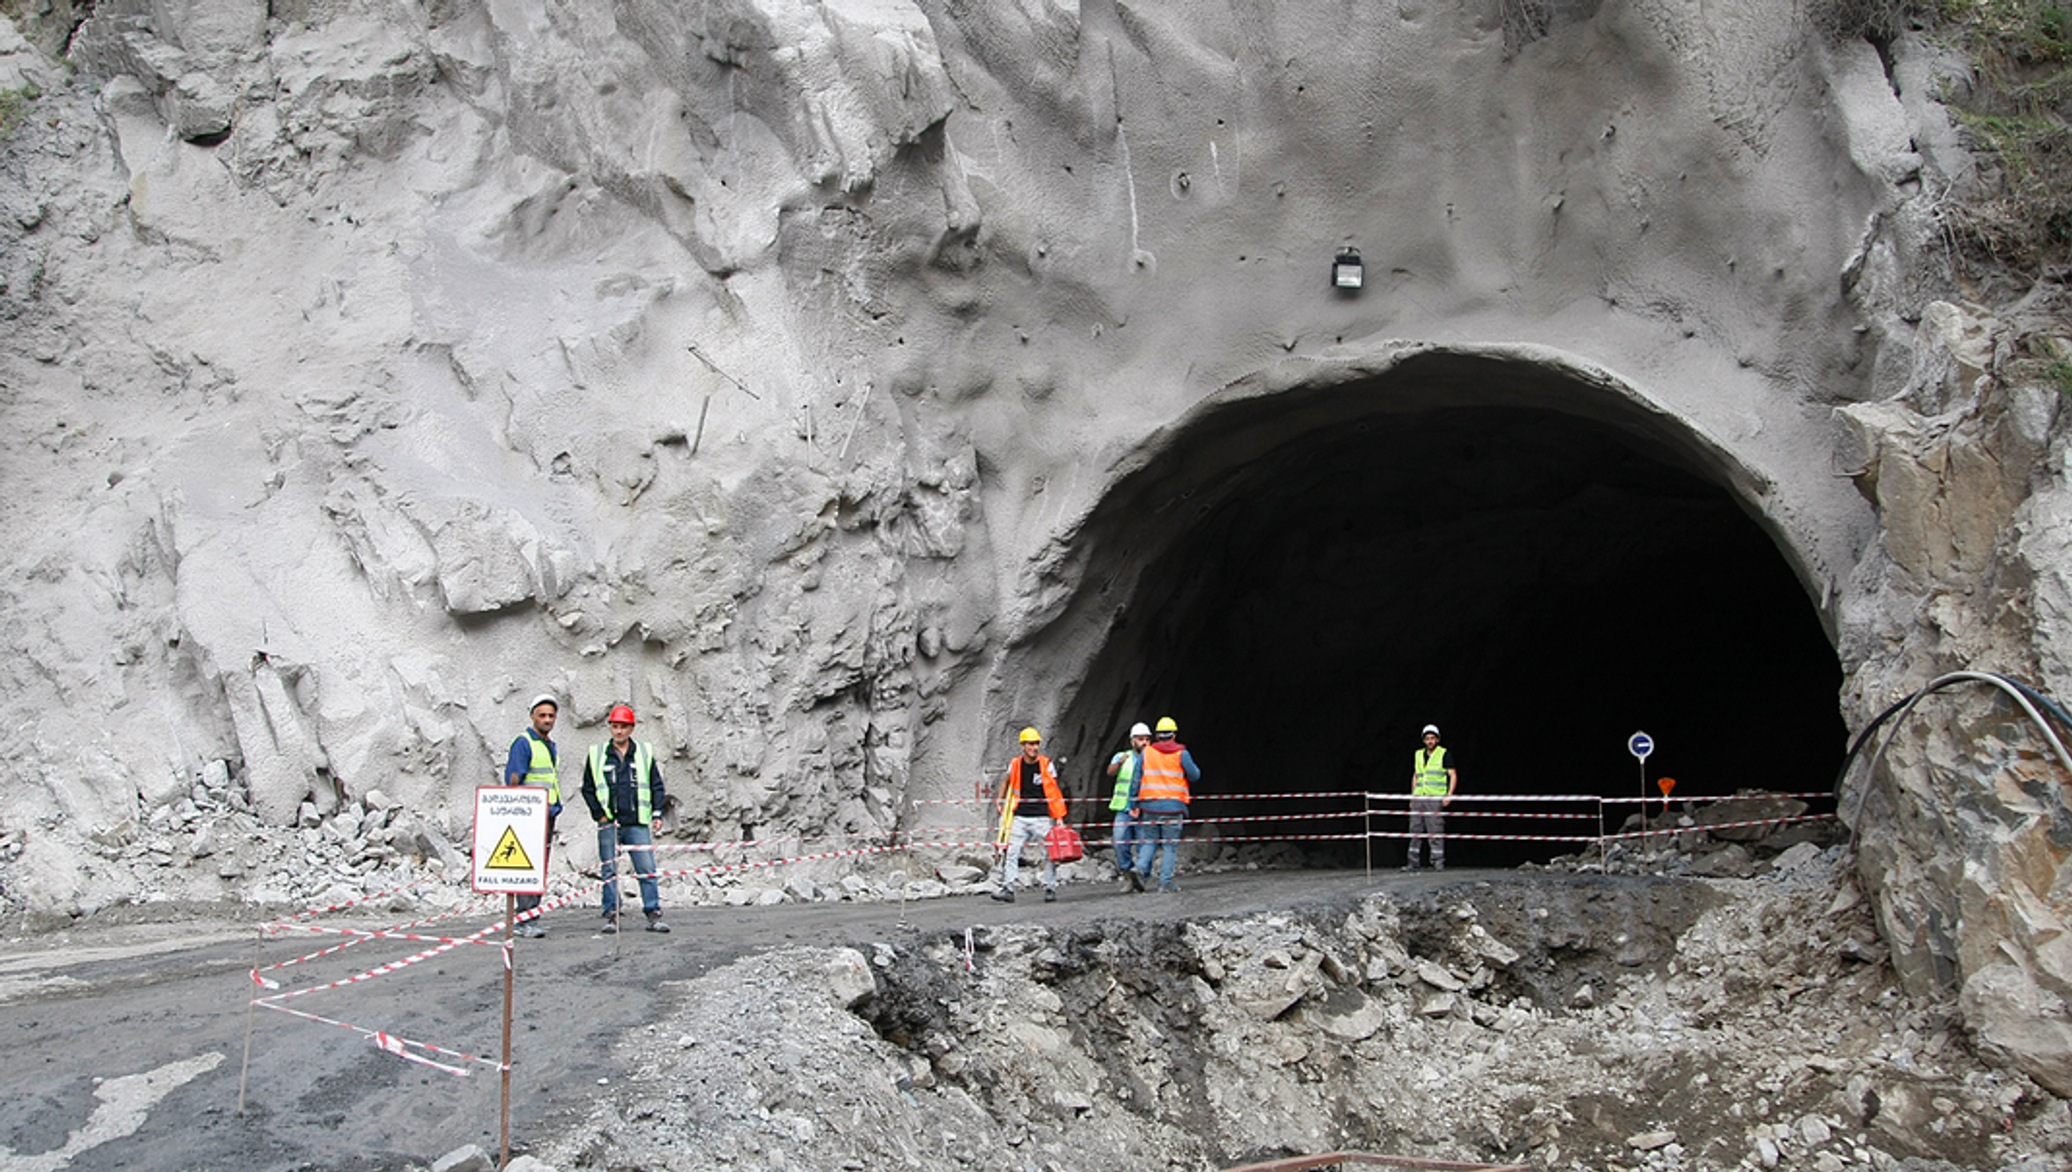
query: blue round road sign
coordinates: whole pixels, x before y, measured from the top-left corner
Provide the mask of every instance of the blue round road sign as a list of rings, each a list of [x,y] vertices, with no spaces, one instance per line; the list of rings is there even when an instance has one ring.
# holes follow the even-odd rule
[[[1653,751],[1654,743],[1649,735],[1643,732],[1635,732],[1629,739],[1627,745],[1630,753],[1643,762]]]

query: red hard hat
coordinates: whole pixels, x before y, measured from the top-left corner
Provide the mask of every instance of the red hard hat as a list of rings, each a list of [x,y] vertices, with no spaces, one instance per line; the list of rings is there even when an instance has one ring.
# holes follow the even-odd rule
[[[637,721],[632,707],[622,704],[611,709],[607,719],[607,723],[618,723],[633,724]]]

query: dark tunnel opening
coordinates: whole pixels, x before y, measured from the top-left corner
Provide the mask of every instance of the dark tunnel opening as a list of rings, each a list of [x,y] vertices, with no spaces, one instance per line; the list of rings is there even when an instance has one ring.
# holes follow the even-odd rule
[[[1842,760],[1846,733],[1837,708],[1841,671],[1813,606],[1776,545],[1727,490],[1689,469],[1671,449],[1632,429],[1550,410],[1506,405],[1444,407],[1342,421],[1289,438],[1227,470],[1197,472],[1211,501],[1161,534],[1065,719],[1082,794],[1106,794],[1099,770],[1133,721],[1173,715],[1204,773],[1190,817],[1208,836],[1259,838],[1358,833],[1357,820],[1237,821],[1362,808],[1364,800],[1315,797],[1232,801],[1221,794],[1406,793],[1420,726],[1439,725],[1466,794],[1586,794],[1633,798],[1670,775],[1678,798],[1761,790],[1822,790]],[[1577,845],[1452,840],[1449,863],[1499,867],[1577,850]],[[1319,839],[1298,848],[1316,864],[1358,865],[1366,844]],[[1625,746],[1638,729],[1658,746],[1644,772]],[[1400,839],[1374,843],[1376,866],[1401,861]],[[1449,833],[1478,830],[1467,818],[1449,818]]]

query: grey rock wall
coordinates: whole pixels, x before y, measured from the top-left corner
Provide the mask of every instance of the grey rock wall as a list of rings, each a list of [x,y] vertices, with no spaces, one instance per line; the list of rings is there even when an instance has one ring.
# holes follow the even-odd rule
[[[696,837],[887,831],[912,799],[967,795],[1009,727],[1058,714],[1109,634],[1085,551],[1074,544],[1109,493],[1221,402],[1347,384],[1422,353],[1489,355],[1575,390],[1554,406],[1593,418],[1634,411],[1759,515],[1838,641],[1852,721],[1952,661],[2007,663],[2064,692],[2068,591],[2061,414],[2048,396],[1933,373],[1978,370],[1935,243],[1935,203],[1973,180],[1935,89],[1950,65],[1915,42],[1828,44],[1793,5],[1226,5],[862,0],[510,5],[126,0],[0,26],[0,80],[41,90],[1,147],[3,670],[8,905],[55,919],[150,891],[236,896],[249,881],[143,871],[107,854],[159,811],[231,788],[263,823],[359,811],[373,789],[455,837],[537,691],[564,696],[562,743],[579,748],[615,702],[633,702],[682,802],[673,824]],[[1344,244],[1359,246],[1374,282],[1359,299],[1327,296],[1323,269]]]
[[[2032,682],[2059,698],[2067,689],[2067,518],[2072,502],[2062,396],[2019,359],[2022,338],[2072,338],[2061,307],[2041,296],[2000,318],[1935,301],[1924,315],[1914,371],[1904,394],[1838,412],[1837,458],[1881,511],[1880,539],[1861,564],[1845,613],[1842,649],[1855,664],[1848,701],[1865,719],[1947,671],[1994,671]],[[1843,807],[1861,843],[1860,864],[1900,975],[1916,995],[1955,998],[1982,1046],[2061,1095],[2072,1094],[2072,958],[2066,955],[2068,869],[2063,862],[2072,829],[2064,768],[2035,724],[1999,691],[1973,687],[1935,693],[1894,729],[1882,760],[1867,749]]]

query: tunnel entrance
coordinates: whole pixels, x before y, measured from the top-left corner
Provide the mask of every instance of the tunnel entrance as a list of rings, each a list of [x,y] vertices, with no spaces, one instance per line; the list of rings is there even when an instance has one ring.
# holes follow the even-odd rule
[[[1132,721],[1172,714],[1204,771],[1200,794],[1404,792],[1422,724],[1440,726],[1466,793],[1637,795],[1642,773],[1624,745],[1641,728],[1658,744],[1647,777],[1674,776],[1679,796],[1824,788],[1842,759],[1846,733],[1837,709],[1841,672],[1814,607],[1773,540],[1687,451],[1612,412],[1581,415],[1540,407],[1564,389],[1554,379],[1452,359],[1303,401],[1255,400],[1180,437],[1122,498],[1121,512],[1090,523],[1089,578],[1100,578],[1104,556],[1136,571],[1061,728],[1077,761],[1105,763]],[[1536,844],[1455,843],[1450,862],[1503,866],[1577,849]],[[1347,808],[1358,801],[1196,803],[1196,818]],[[1469,380],[1513,391],[1479,403],[1448,392]],[[1358,860],[1363,846],[1307,848],[1317,862]],[[1072,782],[1086,794],[1107,792],[1091,763]],[[1377,862],[1402,853],[1376,846]]]

